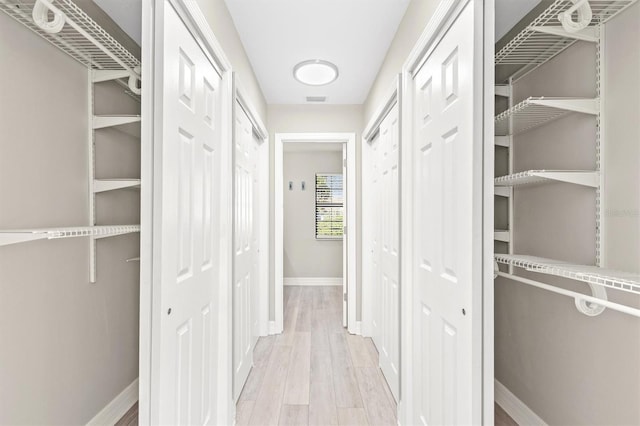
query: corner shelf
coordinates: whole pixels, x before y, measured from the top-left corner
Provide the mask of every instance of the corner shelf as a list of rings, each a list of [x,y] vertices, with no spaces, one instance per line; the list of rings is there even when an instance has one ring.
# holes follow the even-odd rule
[[[93,192],[97,193],[115,190],[129,188],[140,188],[141,179],[95,179],[93,187]]]
[[[564,31],[558,20],[558,15],[572,7],[573,3],[568,0],[556,0],[529,25],[518,34],[496,53],[495,58],[496,65],[520,65],[524,66],[513,75],[514,79],[518,78],[548,61],[579,40],[597,43],[599,26],[618,14],[637,0],[598,0],[589,2],[593,15],[590,25],[586,28],[576,33],[569,33]]]
[[[596,115],[599,113],[599,99],[577,98],[560,98],[530,97],[495,117],[495,130],[497,135],[519,134],[552,121],[572,112]],[[509,124],[512,123],[512,131],[509,133]]]
[[[571,279],[640,295],[640,274],[619,271],[593,266],[574,264],[557,260],[550,259],[532,256],[518,255],[496,254],[495,257],[496,262],[525,269],[531,271]]]
[[[540,184],[554,182],[563,182],[595,188],[599,187],[599,173],[595,171],[573,170],[530,170],[509,175],[498,177],[493,180],[496,187],[508,187],[525,185]]]
[[[80,237],[86,237],[103,238],[132,233],[140,231],[140,225],[110,225],[108,226],[70,227],[52,228],[40,228],[26,229],[0,230],[0,246],[42,239],[54,239]]]

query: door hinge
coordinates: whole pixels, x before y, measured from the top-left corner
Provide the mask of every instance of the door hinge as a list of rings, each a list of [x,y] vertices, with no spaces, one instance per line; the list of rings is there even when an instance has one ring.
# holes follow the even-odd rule
[[[345,226],[347,225],[343,226],[343,235],[347,235],[347,226]]]
[[[347,159],[343,159],[343,167],[345,167],[346,169],[347,165]]]
[[[348,298],[347,297],[347,293],[343,293],[343,301],[346,302],[347,302]]]

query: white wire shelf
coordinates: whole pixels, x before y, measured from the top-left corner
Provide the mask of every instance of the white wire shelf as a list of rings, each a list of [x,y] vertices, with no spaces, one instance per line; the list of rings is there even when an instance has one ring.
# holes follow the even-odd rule
[[[522,133],[562,117],[567,114],[574,112],[595,115],[599,113],[599,99],[573,98],[558,98],[536,97],[530,97],[495,117],[495,131],[496,135],[505,135]]]
[[[510,234],[510,230],[494,230],[494,241],[497,241],[509,243],[511,242]]]
[[[590,25],[581,31],[574,33],[568,33],[564,31],[558,18],[559,14],[566,11],[574,5],[570,0],[556,0],[528,26],[518,34],[496,53],[495,58],[496,65],[521,65],[530,70],[546,62],[564,50],[578,40],[582,40],[594,42],[598,40],[598,26],[616,15],[635,2],[636,0],[589,0],[593,16]]]
[[[70,0],[44,0],[44,4],[49,5],[63,13],[66,20],[65,24],[58,33],[49,33],[43,30],[33,19],[33,10],[37,0],[0,0],[0,9],[60,49],[79,62],[90,68],[105,70],[125,70],[133,71],[140,66],[140,61],[109,34],[74,3]]]
[[[103,238],[132,233],[140,231],[140,225],[110,225],[108,226],[68,227],[54,228],[17,229],[11,230],[0,230],[0,246],[42,239],[54,239],[80,237],[86,237]]]
[[[97,193],[115,190],[129,188],[140,188],[141,179],[94,179],[93,193]]]
[[[602,268],[595,266],[581,265],[539,257],[522,255],[495,254],[495,258],[496,262],[526,269],[526,270],[575,280],[636,294],[640,294],[640,274],[619,271]]]
[[[555,182],[562,182],[591,187],[596,188],[599,186],[599,173],[595,171],[573,170],[530,170],[509,175],[498,177],[493,180],[496,187],[507,187],[548,183]]]

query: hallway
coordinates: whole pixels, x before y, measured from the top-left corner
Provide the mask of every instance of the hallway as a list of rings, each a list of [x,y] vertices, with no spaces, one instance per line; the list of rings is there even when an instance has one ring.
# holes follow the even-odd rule
[[[254,352],[254,366],[245,385],[237,405],[237,425],[396,425],[396,405],[378,366],[378,355],[371,339],[348,334],[341,324],[342,313],[341,286],[312,287],[286,286],[284,290],[284,332],[280,335],[260,338]]]

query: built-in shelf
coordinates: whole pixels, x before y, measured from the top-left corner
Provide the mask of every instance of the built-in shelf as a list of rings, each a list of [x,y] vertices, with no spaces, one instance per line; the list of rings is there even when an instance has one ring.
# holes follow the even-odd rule
[[[521,65],[512,76],[516,79],[546,62],[579,40],[590,42],[598,42],[598,25],[607,21],[635,2],[637,0],[598,0],[589,2],[593,15],[590,25],[581,31],[570,33],[565,31],[558,20],[558,16],[573,6],[573,2],[568,0],[556,0],[537,17],[532,23],[519,33],[495,54],[495,65]]]
[[[593,115],[597,115],[599,111],[599,99],[575,98],[558,98],[536,97],[530,97],[495,117],[495,131],[497,135],[505,135],[522,133],[561,117],[569,113],[574,112]]]
[[[97,193],[127,188],[140,188],[140,179],[94,179],[93,193]]]
[[[512,196],[512,191],[510,187],[502,186],[497,186],[494,191],[494,195],[508,198]]]
[[[126,260],[127,263],[134,262],[138,262],[140,261],[140,257],[136,257],[127,259]]]
[[[514,186],[538,184],[557,182],[562,182],[591,187],[596,188],[599,186],[599,173],[595,171],[573,170],[531,170],[494,178],[495,187],[510,187]]]
[[[0,246],[42,239],[54,239],[80,237],[84,237],[105,238],[129,233],[140,232],[140,225],[110,225],[108,226],[72,227],[52,228],[17,229],[9,230],[0,230]]]
[[[511,242],[510,231],[508,230],[494,230],[494,241],[497,241],[509,243]]]
[[[619,271],[602,268],[595,266],[581,265],[555,260],[532,256],[520,255],[496,254],[495,257],[496,262],[517,267],[523,268],[530,271],[567,278],[588,283],[624,291],[636,294],[640,294],[640,274]]]

